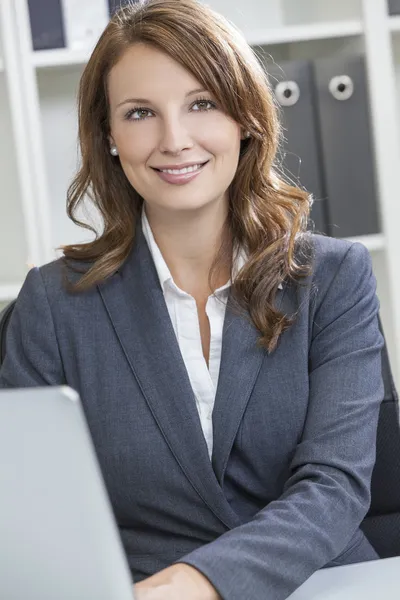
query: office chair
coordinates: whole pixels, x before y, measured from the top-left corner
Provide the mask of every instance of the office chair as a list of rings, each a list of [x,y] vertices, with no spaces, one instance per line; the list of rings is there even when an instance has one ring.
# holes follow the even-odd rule
[[[384,397],[380,410],[377,435],[376,461],[372,477],[371,488],[371,503],[369,511],[362,523],[361,528],[381,558],[400,556],[400,434],[399,401],[391,370],[386,343],[382,351],[382,373],[384,384]],[[379,321],[380,330],[384,336],[381,321]]]
[[[6,306],[0,314],[0,368],[4,360],[6,349],[6,332],[10,318],[16,302],[16,300],[13,300]]]
[[[361,524],[361,528],[381,558],[400,556],[400,429],[398,397],[391,371],[387,349],[385,343],[382,353],[382,373],[384,384],[384,397],[380,410],[377,435],[377,455],[371,483],[371,504],[367,515]],[[5,355],[6,330],[16,301],[14,300],[3,311],[0,315],[0,368]],[[379,324],[382,335],[383,331],[380,319]]]

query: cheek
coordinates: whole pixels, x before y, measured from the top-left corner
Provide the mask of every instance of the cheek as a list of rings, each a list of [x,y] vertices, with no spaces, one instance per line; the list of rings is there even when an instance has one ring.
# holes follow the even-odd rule
[[[225,159],[236,159],[238,156],[240,148],[240,131],[238,125],[228,122],[224,119],[220,119],[202,133],[202,138],[204,146],[213,154],[218,158],[219,157]]]
[[[240,142],[235,139],[237,138],[233,135],[220,136],[216,137],[213,143],[212,152],[216,158],[216,167],[220,166],[221,175],[223,171],[229,178],[232,173],[236,171],[239,159],[240,146]]]
[[[152,150],[152,137],[147,130],[145,135],[143,128],[136,124],[129,123],[127,124],[120,124],[113,129],[113,138],[118,148],[120,160],[122,165],[126,164],[128,166],[134,167],[143,163],[148,157]]]

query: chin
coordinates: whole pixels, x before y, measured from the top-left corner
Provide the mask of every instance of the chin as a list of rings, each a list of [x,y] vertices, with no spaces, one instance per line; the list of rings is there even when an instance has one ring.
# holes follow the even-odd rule
[[[176,198],[161,200],[156,203],[159,207],[167,210],[176,211],[182,211],[186,212],[195,211],[200,211],[206,208],[212,204],[212,200],[202,198],[200,199],[191,198],[189,199],[186,198],[179,202],[179,198],[175,197]]]

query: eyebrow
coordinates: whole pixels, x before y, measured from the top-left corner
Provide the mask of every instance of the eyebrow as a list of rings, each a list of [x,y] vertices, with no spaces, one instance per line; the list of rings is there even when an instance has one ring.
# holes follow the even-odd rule
[[[117,108],[127,103],[147,104],[151,104],[153,103],[149,100],[144,98],[128,98],[117,105],[116,108]],[[186,94],[185,98],[186,98],[192,95],[200,93],[208,93],[208,91],[203,88],[198,88],[196,89],[191,91]]]

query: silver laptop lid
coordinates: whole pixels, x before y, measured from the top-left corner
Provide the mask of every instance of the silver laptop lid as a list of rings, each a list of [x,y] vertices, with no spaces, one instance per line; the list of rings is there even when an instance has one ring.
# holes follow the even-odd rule
[[[128,566],[78,394],[68,387],[0,390],[0,598],[8,600],[133,600],[133,586]]]

